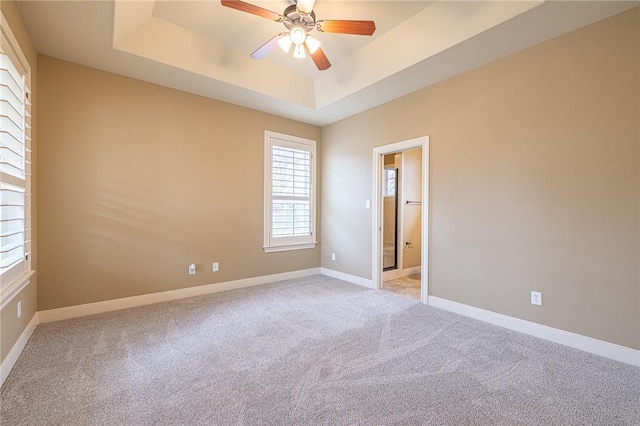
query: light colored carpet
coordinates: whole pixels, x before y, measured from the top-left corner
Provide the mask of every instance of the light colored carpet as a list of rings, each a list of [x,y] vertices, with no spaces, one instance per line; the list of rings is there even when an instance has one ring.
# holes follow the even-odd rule
[[[47,324],[39,325],[1,391],[1,425],[391,425],[445,424],[456,425],[639,425],[640,421],[640,369],[419,304],[411,298],[384,291],[369,290],[328,277],[318,276]]]
[[[403,277],[399,277],[392,280],[384,281],[383,284],[383,289],[389,291],[405,295],[420,300],[421,294],[421,275],[419,274],[412,275]]]

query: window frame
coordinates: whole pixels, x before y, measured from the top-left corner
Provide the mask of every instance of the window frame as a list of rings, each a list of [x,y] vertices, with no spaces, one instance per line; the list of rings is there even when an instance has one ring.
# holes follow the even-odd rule
[[[30,279],[34,272],[32,268],[31,253],[33,249],[32,234],[32,189],[31,140],[32,136],[31,127],[31,68],[4,15],[0,12],[0,51],[10,59],[13,66],[21,75],[23,79],[23,85],[24,97],[22,101],[24,105],[23,130],[24,178],[18,177],[2,172],[2,182],[6,185],[23,189],[23,224],[22,228],[23,238],[23,259],[7,270],[0,276],[0,309],[4,307],[30,283]]]
[[[317,243],[316,238],[316,191],[317,171],[316,148],[317,144],[315,140],[308,139],[265,130],[264,137],[264,231],[263,249],[265,253],[315,248]],[[309,224],[310,234],[302,236],[273,237],[272,232],[272,207],[274,197],[272,193],[272,151],[274,146],[292,149],[302,149],[310,152],[310,171],[311,183],[309,199]]]

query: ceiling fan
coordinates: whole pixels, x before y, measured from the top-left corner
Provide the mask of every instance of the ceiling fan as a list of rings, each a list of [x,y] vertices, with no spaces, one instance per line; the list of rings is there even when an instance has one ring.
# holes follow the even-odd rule
[[[222,5],[230,8],[249,13],[283,23],[287,30],[275,36],[251,54],[254,59],[262,59],[278,45],[287,53],[293,45],[294,51],[292,55],[296,58],[306,58],[306,52],[310,55],[316,66],[321,71],[329,68],[331,64],[320,47],[320,41],[309,34],[314,28],[321,32],[372,36],[376,28],[374,21],[346,20],[317,20],[313,8],[316,0],[297,0],[295,4],[289,6],[280,14],[240,0],[221,0]]]

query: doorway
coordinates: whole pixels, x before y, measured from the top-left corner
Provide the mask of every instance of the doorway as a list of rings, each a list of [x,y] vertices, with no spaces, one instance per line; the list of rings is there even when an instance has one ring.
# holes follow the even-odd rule
[[[382,220],[383,258],[383,271],[386,272],[398,270],[399,264],[398,260],[399,242],[399,209],[398,202],[399,196],[398,192],[399,186],[399,169],[395,163],[397,154],[393,154],[384,155],[384,162],[382,190],[382,210],[383,216]]]
[[[374,148],[373,157],[374,182],[372,243],[373,251],[373,269],[372,273],[374,288],[384,288],[419,298],[422,303],[428,303],[428,266],[429,160],[429,136],[418,138]]]

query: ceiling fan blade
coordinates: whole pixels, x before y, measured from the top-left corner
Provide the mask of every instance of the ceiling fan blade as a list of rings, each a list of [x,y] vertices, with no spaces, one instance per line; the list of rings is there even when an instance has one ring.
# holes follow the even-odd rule
[[[332,33],[350,34],[371,36],[375,31],[375,21],[340,20],[325,20],[323,21],[318,21],[317,26],[318,30],[323,32]]]
[[[280,21],[284,18],[280,14],[239,0],[221,0],[221,4],[224,6],[241,11],[249,13],[269,19],[276,21]]]
[[[318,70],[322,71],[327,69],[331,67],[331,64],[321,48],[318,47],[316,51],[311,53],[305,41],[305,47],[315,64]]]
[[[297,10],[302,14],[307,15],[311,13],[313,9],[315,2],[315,0],[297,0],[296,5]]]
[[[268,55],[273,49],[278,46],[278,42],[285,34],[278,34],[259,48],[253,52],[250,56],[255,59],[262,59]]]

